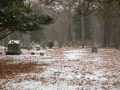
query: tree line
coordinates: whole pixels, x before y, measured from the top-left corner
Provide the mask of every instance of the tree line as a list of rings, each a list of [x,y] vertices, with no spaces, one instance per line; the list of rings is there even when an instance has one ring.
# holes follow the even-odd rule
[[[52,12],[53,9],[59,12],[59,17],[64,18],[65,18],[61,13],[64,13],[67,15],[67,20],[64,19],[64,22],[63,20],[58,18],[59,20],[63,25],[62,24],[62,28],[66,29],[65,32],[67,34],[68,38],[69,41],[72,42],[72,30],[74,26],[75,37],[82,42],[82,47],[86,46],[85,45],[85,40],[87,39],[91,39],[91,33],[90,29],[91,21],[90,22],[91,14],[93,14],[93,12],[98,19],[100,26],[102,34],[102,47],[108,47],[111,42],[115,44],[116,48],[119,46],[119,42],[118,40],[120,35],[119,24],[119,17],[120,1],[118,0],[41,0],[38,2],[32,2],[25,4],[26,3],[22,0],[1,0],[0,3],[0,40],[4,38],[8,35],[16,31],[19,31],[23,33],[29,30],[30,31],[34,31],[43,29],[42,25],[47,25],[55,22],[53,17],[50,16],[49,13],[45,14],[42,13],[45,9],[42,8],[48,7],[52,7],[51,9],[49,8]],[[60,11],[55,7],[58,5],[64,7],[64,10]],[[68,2],[67,3],[65,6],[64,2]]]

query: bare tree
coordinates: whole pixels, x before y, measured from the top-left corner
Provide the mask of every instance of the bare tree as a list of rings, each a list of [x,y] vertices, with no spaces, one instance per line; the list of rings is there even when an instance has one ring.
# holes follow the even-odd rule
[[[80,16],[81,14],[81,18],[82,26],[81,28],[82,32],[82,46],[84,49],[85,43],[85,27],[84,23],[86,22],[84,22],[85,16],[86,16],[99,9],[101,5],[96,1],[92,0],[79,0],[79,3],[76,9],[77,12]]]
[[[64,30],[63,34],[64,32],[64,36],[65,34],[67,36],[67,40],[70,42],[73,42],[72,31],[74,25],[73,21],[73,17],[75,13],[75,9],[76,3],[74,0],[65,0],[61,2],[60,1],[61,8],[60,6],[61,10],[60,11],[58,20],[61,26]]]
[[[101,27],[103,27],[103,44],[102,42],[103,46],[102,44],[103,47],[108,47],[110,43],[114,44],[117,48],[119,46],[119,42],[118,44],[117,40],[119,36],[118,33],[119,33],[119,29],[117,28],[119,24],[118,25],[119,17],[120,13],[118,4],[116,2],[112,2],[110,3],[104,3],[102,7],[98,12],[99,19],[103,20],[101,21],[102,23],[101,22]]]
[[[76,4],[74,0],[57,0],[52,6],[51,4],[51,8],[60,13],[58,14],[59,16],[54,24],[48,26],[48,27],[52,27],[50,28],[49,29],[53,28],[52,29],[53,32],[53,29],[55,34],[55,32],[59,34],[52,35],[54,36],[57,35],[56,40],[59,36],[59,41],[64,41],[73,42],[72,31],[74,25],[73,21],[73,17],[75,13],[75,6]]]

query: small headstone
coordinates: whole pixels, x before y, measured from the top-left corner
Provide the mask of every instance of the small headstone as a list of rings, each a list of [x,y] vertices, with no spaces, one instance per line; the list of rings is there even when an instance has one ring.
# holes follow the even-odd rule
[[[92,48],[92,52],[97,52],[97,47],[93,46]]]
[[[35,45],[35,47],[37,51],[40,50],[40,45]]]
[[[51,50],[54,45],[52,41],[50,41],[49,43],[49,47]]]
[[[44,53],[40,53],[40,56],[44,56]]]
[[[40,47],[36,47],[37,52],[39,49],[40,51]]]
[[[56,41],[54,41],[54,46],[57,47],[58,47],[58,42]]]
[[[33,52],[31,52],[31,55],[35,55],[35,53]]]
[[[21,44],[19,40],[10,40],[8,43],[8,49],[6,53],[6,55],[20,55],[22,53],[21,48]]]

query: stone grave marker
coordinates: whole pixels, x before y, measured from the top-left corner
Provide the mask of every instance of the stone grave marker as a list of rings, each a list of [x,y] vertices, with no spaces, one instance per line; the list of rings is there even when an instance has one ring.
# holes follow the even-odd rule
[[[22,53],[21,49],[21,45],[20,40],[10,40],[8,43],[8,49],[6,53],[6,55],[20,55]]]
[[[27,33],[23,33],[22,38],[22,48],[27,48],[28,49],[32,48],[32,46],[30,40],[30,36],[31,38],[29,31],[25,32]]]
[[[95,46],[92,47],[92,52],[97,52],[97,47]]]

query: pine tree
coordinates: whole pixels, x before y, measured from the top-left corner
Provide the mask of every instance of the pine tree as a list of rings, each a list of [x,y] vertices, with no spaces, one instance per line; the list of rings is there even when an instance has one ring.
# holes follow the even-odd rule
[[[32,13],[31,10],[30,4],[24,4],[23,0],[0,0],[0,18],[1,16],[0,21],[0,40],[4,38],[15,31],[19,31],[24,32],[29,31],[40,30],[42,28],[41,25],[42,24],[49,24],[53,22],[53,18],[45,14],[39,13],[41,12],[37,13],[39,12],[35,13]]]

